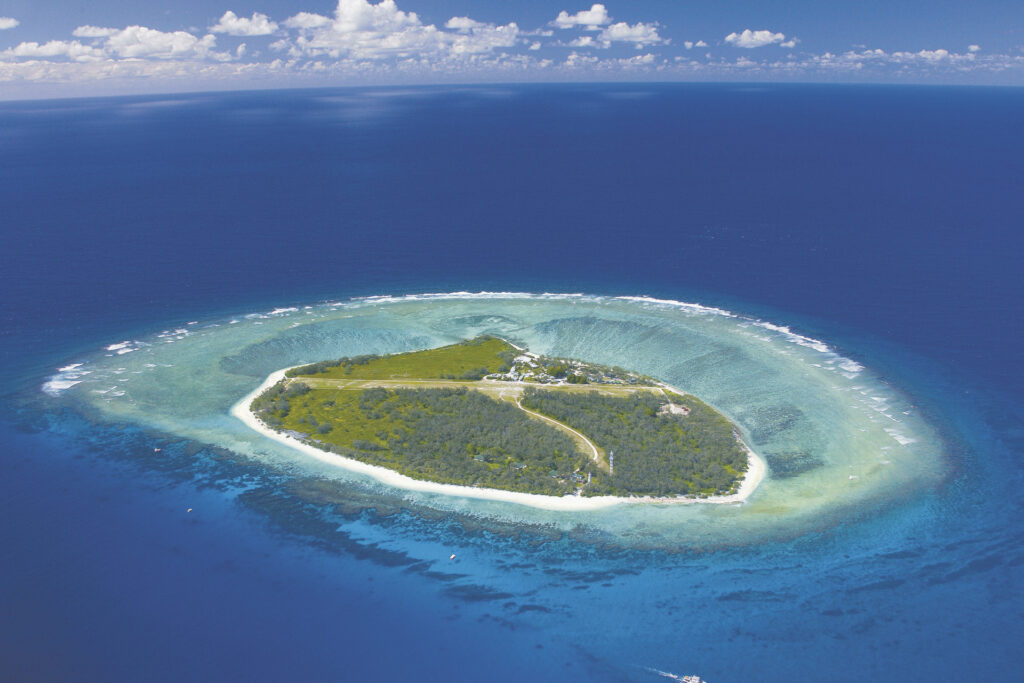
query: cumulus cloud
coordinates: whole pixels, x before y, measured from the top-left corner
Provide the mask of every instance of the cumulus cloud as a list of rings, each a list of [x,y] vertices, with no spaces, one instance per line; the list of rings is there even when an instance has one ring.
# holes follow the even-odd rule
[[[961,59],[973,59],[974,54],[960,55],[951,52],[945,49],[939,48],[940,49],[930,50],[923,49],[916,52],[909,52],[897,51],[892,53],[891,57],[897,61],[921,61],[930,62],[955,61]]]
[[[514,22],[506,25],[481,24],[471,29],[464,35],[458,35],[451,39],[450,53],[455,55],[474,54],[489,52],[498,48],[511,48],[518,42],[519,28]]]
[[[278,25],[269,19],[267,15],[258,12],[254,12],[251,18],[239,17],[231,10],[225,12],[218,23],[208,29],[213,33],[224,33],[235,36],[258,36],[269,35],[277,31]]]
[[[365,0],[339,0],[333,19],[304,13],[285,21],[285,26],[300,29],[300,36],[287,47],[292,56],[368,59],[381,59],[389,57],[415,58],[433,55],[467,55],[484,53],[498,48],[515,46],[519,39],[520,30],[514,22],[504,25],[497,25],[476,21],[467,17],[453,17],[446,24],[447,31],[422,22],[416,13],[401,11],[393,0],[383,0],[375,5]],[[284,47],[275,42],[277,49]]]
[[[4,51],[4,55],[12,57],[33,58],[43,58],[64,57],[78,62],[95,61],[103,58],[105,54],[103,50],[85,45],[78,41],[66,41],[55,40],[44,43],[32,42],[24,42],[14,47]]]
[[[551,24],[559,28],[566,29],[576,27],[583,27],[589,30],[595,30],[601,26],[610,23],[611,19],[604,4],[593,4],[589,10],[582,10],[570,16],[567,11],[562,10]]]
[[[980,51],[980,46],[976,44],[973,44],[968,47],[969,52],[974,53]]]
[[[751,49],[778,43],[782,43],[786,40],[786,36],[782,33],[774,33],[768,30],[761,30],[753,31],[749,29],[745,29],[742,33],[733,32],[726,36],[724,40],[735,47]]]
[[[634,57],[620,59],[616,61],[616,65],[624,67],[631,67],[648,66],[652,65],[656,62],[656,58],[654,54],[648,53],[643,55],[638,55]]]
[[[592,56],[578,53],[574,51],[566,58],[563,66],[574,67],[594,64],[599,62],[599,58]]]
[[[328,25],[333,21],[328,17],[306,12],[301,12],[283,22],[285,26],[295,29],[310,29],[323,27]]]
[[[215,37],[209,33],[201,39],[185,31],[164,32],[140,26],[130,26],[115,33],[108,38],[105,44],[106,49],[123,58],[134,58],[149,57],[161,59],[182,58],[199,58],[210,56],[215,45]]]
[[[795,65],[803,68],[836,71],[848,71],[853,72],[896,68],[898,74],[917,73],[968,72],[975,71],[1003,72],[1008,69],[1024,68],[1024,58],[1015,58],[1009,55],[994,55],[989,59],[980,58],[975,52],[956,53],[941,48],[933,50],[897,51],[890,53],[880,49],[865,49],[837,54],[827,52],[820,55],[814,55]]]
[[[100,27],[89,25],[84,25],[76,28],[71,34],[76,37],[97,38],[108,37],[118,32],[118,29]]]
[[[231,59],[231,54],[215,52],[215,38],[211,33],[201,38],[184,31],[165,32],[141,26],[129,26],[123,29],[108,29],[90,26],[77,27],[74,33],[77,37],[94,38],[93,44],[88,45],[76,40],[72,41],[54,40],[46,43],[24,42],[1,53],[9,57],[62,57],[79,62],[118,58],[125,59],[143,59],[148,58],[164,60],[197,59],[213,58],[219,60]]]
[[[12,29],[18,26],[20,23],[18,20],[10,17],[0,17],[0,30]]]
[[[468,17],[452,17],[445,25],[446,28],[464,32],[468,32],[476,28],[483,28],[486,24],[479,22]]]
[[[631,26],[624,22],[620,22],[611,25],[600,32],[598,39],[607,47],[613,42],[627,42],[632,43],[639,49],[645,46],[669,42],[660,37],[657,30],[657,24],[640,22]]]

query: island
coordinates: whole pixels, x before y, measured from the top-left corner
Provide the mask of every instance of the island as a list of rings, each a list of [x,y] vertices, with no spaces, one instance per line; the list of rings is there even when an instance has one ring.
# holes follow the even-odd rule
[[[365,355],[311,363],[274,373],[260,389],[237,406],[237,414],[253,427],[301,449],[408,488],[536,503],[538,499],[592,501],[596,505],[539,505],[543,507],[597,507],[624,501],[689,502],[736,502],[746,498],[763,475],[764,465],[742,441],[735,425],[705,402],[657,380],[622,368],[538,355],[498,337],[484,336],[443,347],[388,355]]]

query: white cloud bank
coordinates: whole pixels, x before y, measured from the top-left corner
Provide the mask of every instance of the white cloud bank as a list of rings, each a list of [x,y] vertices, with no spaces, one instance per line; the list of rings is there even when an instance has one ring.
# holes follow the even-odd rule
[[[786,47],[791,47],[795,44],[795,40],[784,43],[786,37],[782,32],[776,33],[769,30],[758,30],[754,31],[746,29],[740,33],[732,32],[724,38],[725,42],[730,44],[736,47],[749,49],[761,47],[773,44],[780,44]]]
[[[17,57],[40,58],[65,57],[75,61],[96,61],[101,59],[106,55],[102,50],[84,45],[78,41],[61,41],[55,40],[44,43],[32,42],[24,42],[5,51],[6,55]]]
[[[76,40],[69,41],[55,40],[44,43],[24,42],[0,53],[4,57],[17,57],[46,58],[61,57],[78,62],[96,61],[115,59],[157,59],[164,60],[187,59],[205,59],[226,60],[232,58],[229,54],[215,52],[215,36],[208,34],[200,38],[183,31],[165,32],[141,26],[129,26],[123,29],[105,28],[87,25],[76,28],[73,32],[74,36],[93,40],[89,44]]]
[[[20,22],[16,19],[9,17],[0,17],[0,30],[5,30],[12,29],[20,25]]]
[[[434,25],[407,8],[419,0],[368,0],[337,0],[330,14],[301,11],[285,19],[256,12],[245,18],[228,9],[205,33],[134,26],[119,28],[84,23],[67,36],[0,46],[0,83],[89,83],[106,80],[182,83],[185,89],[207,83],[222,87],[294,84],[453,82],[497,80],[569,80],[590,78],[668,80],[758,79],[763,80],[890,80],[918,82],[945,78],[965,82],[987,78],[1024,85],[1024,54],[985,54],[973,43],[960,53],[944,49],[887,52],[863,47],[855,51],[818,54],[747,50],[770,45],[791,48],[799,41],[780,32],[747,29],[727,35],[717,47],[702,41],[681,41],[675,51],[663,25],[646,16],[618,22],[603,3],[571,14],[563,9],[552,22],[525,31],[515,22],[491,23],[456,15]],[[217,46],[221,35],[246,39],[246,43],[233,39],[228,47]],[[551,55],[549,48],[574,48],[567,57]],[[0,97],[15,97],[13,86],[4,85]],[[731,48],[743,48],[740,58]],[[12,18],[7,29],[18,25]]]

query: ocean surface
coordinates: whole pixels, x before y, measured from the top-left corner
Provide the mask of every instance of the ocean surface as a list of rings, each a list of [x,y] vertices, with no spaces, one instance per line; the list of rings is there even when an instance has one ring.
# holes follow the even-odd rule
[[[709,681],[1020,680],[1024,631],[1024,306],[1022,302],[1024,93],[1021,89],[618,84],[326,90],[0,103],[0,542],[0,680],[553,680],[656,681],[694,673]],[[732,418],[769,467],[768,477],[745,505],[633,506],[574,514],[405,492],[307,458],[250,432],[228,410],[275,369],[333,355],[422,348],[485,332],[500,334],[536,350],[633,367],[704,397]]]

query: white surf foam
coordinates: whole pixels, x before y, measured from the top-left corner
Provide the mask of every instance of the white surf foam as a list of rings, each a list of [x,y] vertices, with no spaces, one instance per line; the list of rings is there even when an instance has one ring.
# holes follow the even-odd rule
[[[752,323],[758,326],[778,333],[783,336],[786,340],[804,347],[810,348],[822,353],[829,353],[833,351],[829,346],[822,341],[793,332],[788,326],[777,325],[766,321],[759,320]]]
[[[52,396],[58,395],[64,391],[80,383],[85,376],[90,374],[91,370],[84,370],[84,363],[73,363],[62,367],[58,368],[56,373],[48,378],[41,387],[44,392]]]
[[[48,394],[55,396],[67,389],[80,383],[82,380],[51,379],[43,384],[42,390]]]

